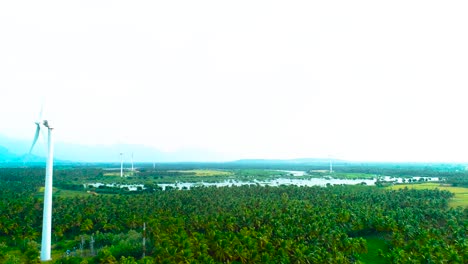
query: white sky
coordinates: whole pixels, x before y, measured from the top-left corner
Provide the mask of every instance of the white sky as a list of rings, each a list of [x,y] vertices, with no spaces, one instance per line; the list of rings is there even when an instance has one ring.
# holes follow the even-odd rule
[[[468,103],[468,2],[461,1],[137,1],[0,1],[0,134],[16,138],[32,139],[41,103],[45,102],[47,118],[54,121],[57,141],[81,144],[110,144],[119,143],[144,144],[168,151],[184,148],[197,148],[219,152],[230,158],[285,158],[334,156],[342,159],[390,161],[468,161]]]

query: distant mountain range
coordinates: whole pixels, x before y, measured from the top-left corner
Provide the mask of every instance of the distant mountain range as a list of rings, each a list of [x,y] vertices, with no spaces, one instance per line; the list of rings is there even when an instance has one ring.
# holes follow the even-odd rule
[[[188,149],[171,152],[164,152],[148,146],[126,144],[89,146],[56,142],[54,149],[54,159],[55,163],[69,163],[73,162],[84,163],[120,163],[120,152],[124,153],[124,161],[129,163],[133,152],[135,162],[226,162],[239,165],[246,164],[258,165],[263,164],[267,165],[272,164],[325,164],[329,163],[329,159],[306,158],[296,159],[243,159],[234,161],[228,160],[222,156],[216,153],[202,150],[192,149]],[[24,140],[13,139],[0,135],[0,163],[5,164],[29,165],[35,163],[45,163],[46,151],[46,145],[40,142],[36,145],[32,154],[28,154],[31,142]],[[333,163],[343,163],[344,161],[334,159]]]
[[[109,145],[101,145],[91,146],[56,142],[54,148],[55,162],[78,162],[99,163],[120,162],[120,153],[124,153],[124,162],[130,162],[132,153],[136,162],[178,162],[191,161],[195,162],[208,161],[222,161],[222,156],[216,153],[197,149],[185,149],[172,152],[164,152],[148,146],[127,144]],[[13,139],[0,135],[0,163],[4,163],[45,162],[46,152],[47,152],[45,144],[38,142],[31,155],[27,154],[29,150],[31,142],[24,140]]]
[[[19,158],[19,156],[14,154],[10,152],[7,148],[0,146],[0,160],[3,162],[17,162]]]
[[[256,164],[256,163],[261,164],[266,164],[270,163],[279,164],[312,164],[329,163],[331,159],[319,158],[298,158],[296,159],[243,159],[235,161],[233,162],[237,163]],[[332,159],[333,164],[334,163],[340,163],[349,162],[347,161],[336,159]]]
[[[310,166],[318,166],[327,168],[330,161],[328,158],[309,158],[287,159],[251,159],[229,160],[216,153],[202,150],[192,149],[188,149],[171,152],[164,152],[148,146],[126,144],[89,146],[56,142],[54,153],[54,163],[65,165],[71,164],[120,163],[120,152],[124,153],[124,162],[128,164],[131,160],[131,154],[134,153],[134,163],[171,163],[175,165],[184,163],[184,166],[191,166],[195,168],[206,166],[216,166],[220,165],[235,168],[243,167],[262,168],[281,169],[286,168],[302,168]],[[32,154],[28,154],[30,143],[24,140],[13,139],[0,135],[0,167],[13,166],[41,166],[45,165],[46,158],[46,146],[42,143],[38,143],[35,148]],[[333,166],[337,166],[362,164],[391,164],[388,162],[364,162],[333,159]],[[420,166],[423,163],[406,162],[406,165],[416,165]],[[432,166],[437,163],[424,163],[428,166]]]
[[[309,158],[287,159],[244,159],[236,160],[227,158],[221,154],[204,150],[194,149],[185,149],[172,152],[165,152],[152,147],[140,145],[125,144],[109,145],[99,145],[91,146],[56,142],[54,150],[54,163],[59,164],[82,163],[90,164],[97,163],[120,163],[120,153],[124,153],[124,162],[129,164],[133,152],[135,163],[200,163],[221,164],[237,167],[242,166],[274,168],[279,167],[297,167],[313,165],[314,166],[318,165],[324,167],[328,166],[330,160],[327,158]],[[0,135],[0,166],[24,166],[37,165],[41,166],[45,164],[46,156],[46,147],[44,143],[39,141],[32,154],[28,154],[31,142],[25,140],[13,139]],[[386,164],[390,162],[364,162],[332,159],[333,165],[358,164]],[[406,162],[406,164],[416,164],[421,165],[420,163]],[[432,162],[426,165],[433,166]]]
[[[26,154],[20,155],[15,154],[9,151],[7,148],[0,146],[0,163],[32,163],[45,162],[45,157],[41,157],[34,155],[30,155]]]

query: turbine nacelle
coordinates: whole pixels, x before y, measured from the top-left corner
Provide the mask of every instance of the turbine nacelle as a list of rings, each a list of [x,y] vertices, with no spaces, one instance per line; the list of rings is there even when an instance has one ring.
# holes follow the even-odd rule
[[[37,121],[35,122],[36,126],[36,130],[32,145],[31,146],[29,152],[29,154],[31,154],[37,141],[38,140],[41,128],[41,124],[45,127],[49,129],[53,129],[51,125],[49,120],[44,120],[41,122],[42,121]]]
[[[43,123],[44,126],[50,129],[53,129],[53,126],[52,128],[50,120],[44,120]]]

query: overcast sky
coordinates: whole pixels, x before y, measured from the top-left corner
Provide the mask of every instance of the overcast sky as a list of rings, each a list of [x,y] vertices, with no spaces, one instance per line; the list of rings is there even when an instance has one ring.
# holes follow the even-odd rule
[[[142,144],[169,151],[185,148],[197,148],[221,153],[220,159],[243,158],[263,158],[334,157],[355,160],[396,161],[468,161],[468,3],[462,1],[199,1],[0,1],[0,134],[15,138],[32,139],[41,104],[45,105],[44,117],[53,121],[57,141],[81,144],[112,144],[119,143]]]

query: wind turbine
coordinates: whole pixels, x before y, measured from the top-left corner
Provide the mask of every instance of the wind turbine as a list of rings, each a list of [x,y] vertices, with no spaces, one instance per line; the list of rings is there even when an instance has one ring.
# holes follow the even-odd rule
[[[333,156],[329,155],[330,169],[330,174],[334,173],[333,172],[332,161],[332,157]]]
[[[48,151],[46,165],[46,171],[45,184],[44,197],[43,218],[42,239],[41,243],[41,247],[40,260],[45,261],[51,260],[51,237],[52,215],[52,199],[53,177],[53,136],[52,132],[53,128],[50,124],[48,120],[43,120],[42,124],[48,131]],[[41,119],[40,117],[36,124],[36,130],[33,142],[31,147],[29,153],[31,153],[38,139],[41,127]],[[42,108],[41,110],[41,116],[42,114]]]
[[[132,175],[134,170],[133,157],[133,153],[132,151],[131,160],[131,167]]]
[[[121,159],[121,163],[120,176],[123,177],[123,154],[121,151],[120,155]]]

